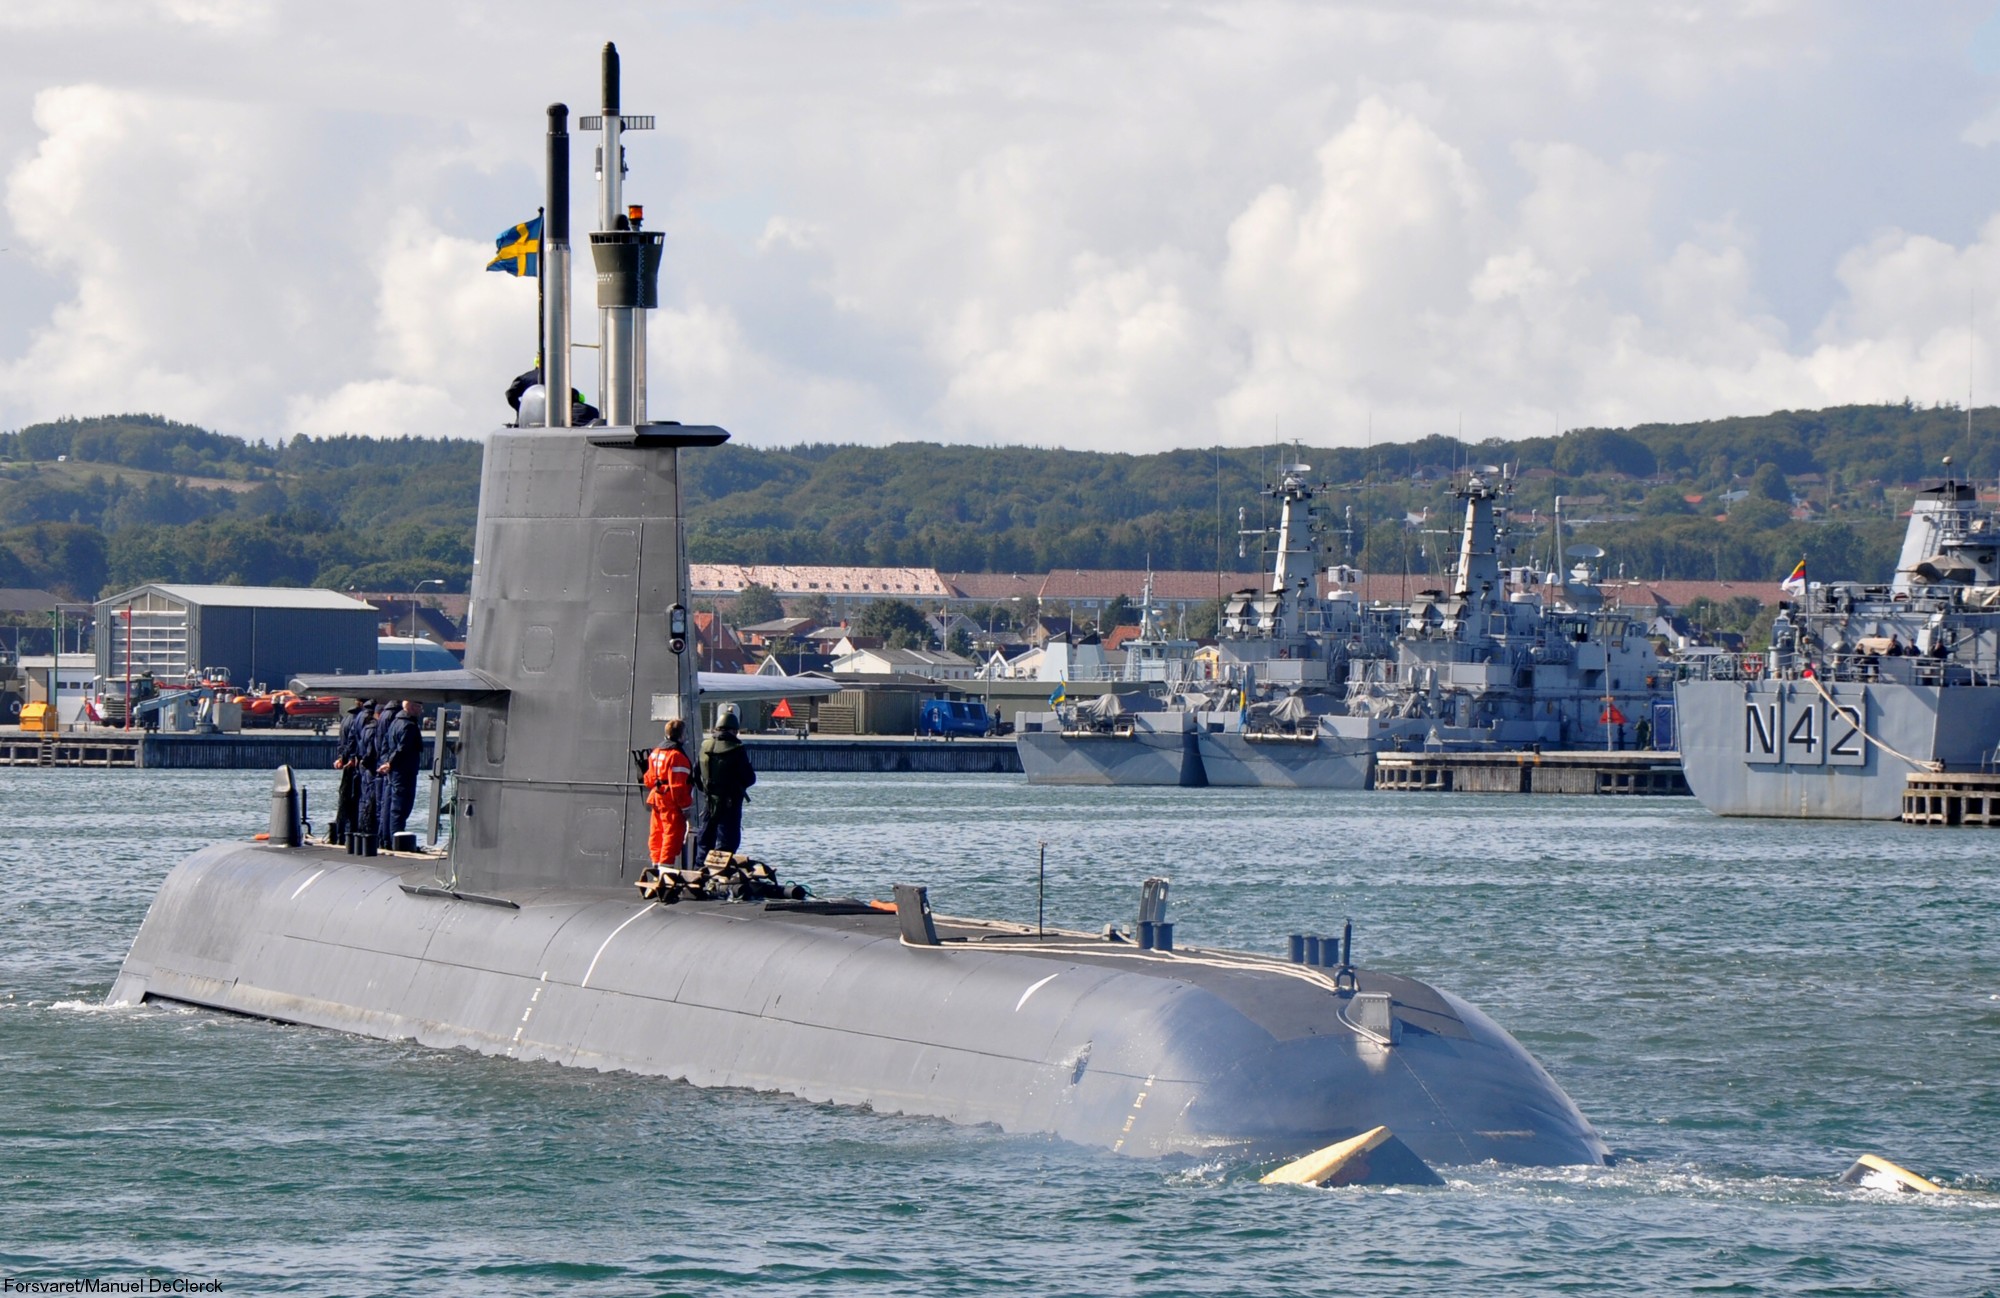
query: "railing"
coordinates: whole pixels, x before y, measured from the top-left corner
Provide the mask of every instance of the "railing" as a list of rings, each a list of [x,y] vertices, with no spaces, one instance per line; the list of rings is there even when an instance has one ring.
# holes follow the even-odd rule
[[[1861,684],[1890,683],[1935,687],[1996,684],[1995,674],[1987,668],[1948,658],[1852,653],[1839,653],[1813,658],[1781,654],[1774,669],[1768,653],[1717,654],[1674,663],[1674,679],[1753,683],[1764,680],[1798,681],[1810,674],[1825,683]]]

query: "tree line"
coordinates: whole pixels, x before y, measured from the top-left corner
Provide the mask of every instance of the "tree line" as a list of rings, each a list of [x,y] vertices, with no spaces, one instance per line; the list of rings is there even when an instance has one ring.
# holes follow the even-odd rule
[[[1815,573],[1882,581],[1892,568],[1909,487],[1943,470],[1985,481],[2000,475],[2000,412],[1902,403],[1620,429],[1589,428],[1513,442],[1432,437],[1367,447],[1216,448],[1135,455],[1021,447],[804,445],[767,449],[733,444],[683,455],[690,555],[695,561],[936,567],[940,570],[1037,573],[1073,567],[1251,571],[1260,565],[1258,530],[1276,523],[1275,504],[1261,492],[1294,460],[1328,485],[1321,541],[1328,558],[1377,572],[1440,573],[1455,549],[1454,480],[1503,463],[1518,474],[1512,503],[1534,563],[1557,563],[1547,522],[1560,496],[1577,541],[1603,546],[1607,570],[1630,577],[1771,580],[1804,556]],[[469,584],[481,449],[478,441],[339,437],[252,442],[150,414],[52,421],[0,434],[0,586],[44,586],[79,599],[153,580],[398,589],[437,577],[457,591]]]

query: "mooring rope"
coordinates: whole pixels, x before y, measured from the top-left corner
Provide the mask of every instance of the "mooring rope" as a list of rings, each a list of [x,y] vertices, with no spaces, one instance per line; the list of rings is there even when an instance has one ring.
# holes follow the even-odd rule
[[[1916,769],[1932,773],[1943,772],[1944,764],[1940,761],[1917,759],[1903,753],[1867,732],[1860,709],[1853,711],[1857,732],[1865,741],[1906,762]],[[1810,681],[1818,693],[1835,709],[1845,715],[1849,715],[1841,704],[1825,689],[1816,672],[1808,670],[1803,678]]]

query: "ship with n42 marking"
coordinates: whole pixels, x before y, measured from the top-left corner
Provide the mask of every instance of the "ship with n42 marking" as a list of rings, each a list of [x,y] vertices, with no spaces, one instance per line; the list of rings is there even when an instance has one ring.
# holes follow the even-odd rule
[[[1689,788],[1704,805],[1719,815],[1894,820],[1902,814],[1904,788],[1912,775],[1993,771],[2000,756],[2000,517],[1981,506],[1972,484],[1948,478],[1916,494],[1892,582],[1885,586],[1846,581],[1807,583],[1773,623],[1771,647],[1762,653],[1712,656],[1685,665],[1675,690],[1680,752]]]

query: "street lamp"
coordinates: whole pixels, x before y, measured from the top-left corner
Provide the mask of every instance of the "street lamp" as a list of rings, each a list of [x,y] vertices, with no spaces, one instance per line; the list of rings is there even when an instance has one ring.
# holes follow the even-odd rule
[[[417,594],[426,587],[435,585],[441,589],[446,585],[444,579],[427,579],[416,584],[410,595],[410,669],[413,673],[416,669],[415,654],[417,611]]]

